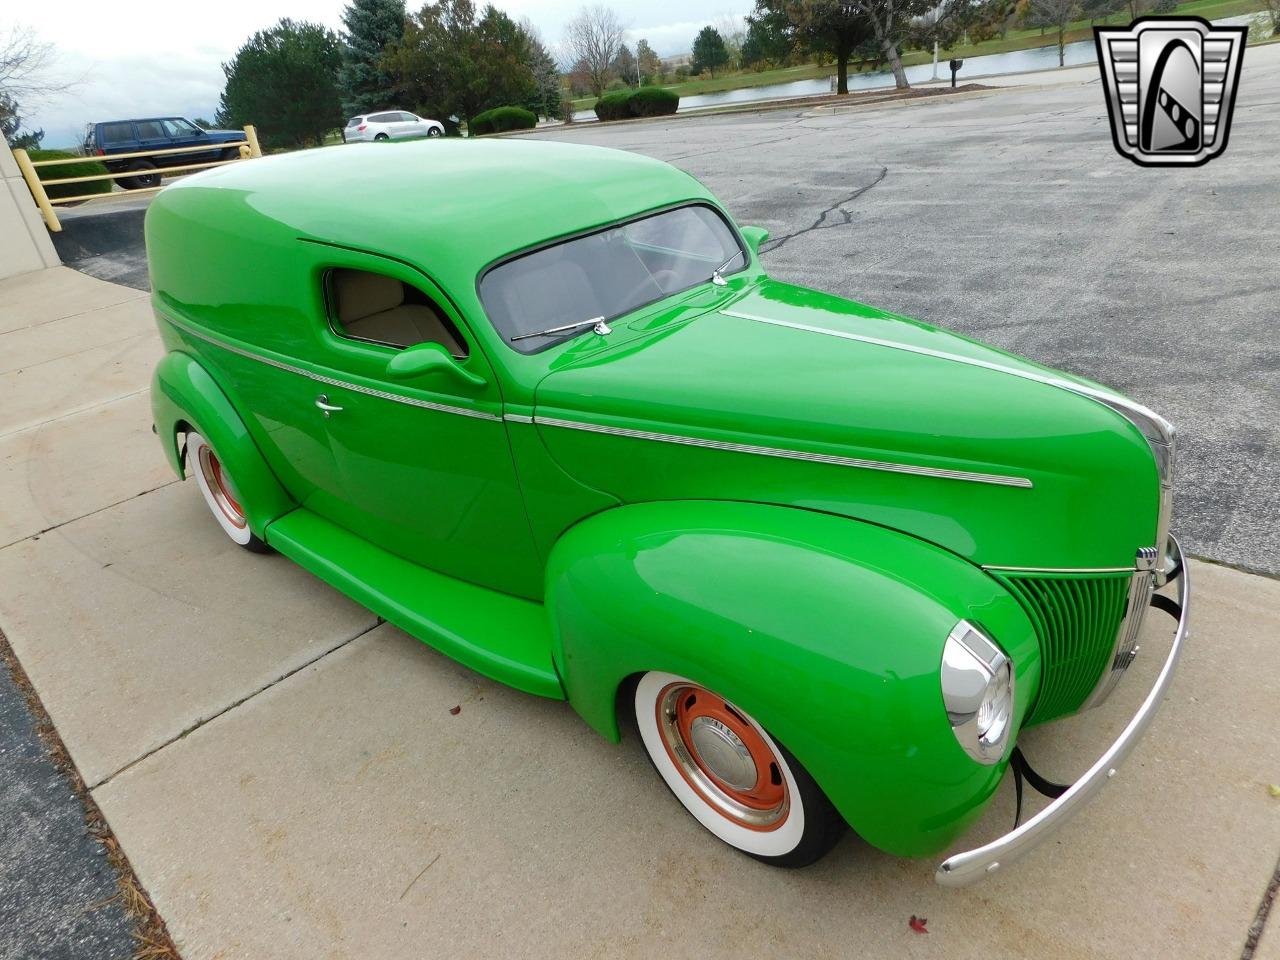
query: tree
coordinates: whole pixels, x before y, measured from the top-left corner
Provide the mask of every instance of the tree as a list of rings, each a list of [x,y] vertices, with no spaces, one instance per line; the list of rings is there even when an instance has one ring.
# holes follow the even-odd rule
[[[20,132],[22,121],[17,102],[6,93],[0,92],[0,132],[12,148],[30,150],[39,149],[44,133],[43,129]]]
[[[876,37],[868,18],[863,13],[854,11],[852,4],[830,0],[758,0],[756,14],[751,20],[747,54],[754,57],[753,40],[770,28],[776,36],[770,42],[776,47],[788,42],[811,56],[829,56],[835,60],[837,69],[837,93],[848,93],[848,63],[855,51]]]
[[[38,149],[45,132],[41,129],[22,131],[21,103],[29,107],[71,90],[76,84],[53,75],[56,55],[52,44],[42,42],[30,28],[16,27],[0,38],[0,131],[13,148]]]
[[[526,35],[528,42],[528,62],[534,82],[534,93],[524,103],[527,109],[550,120],[561,116],[562,86],[562,77],[554,59],[543,43],[536,27],[527,17],[520,21],[520,28]]]
[[[566,45],[573,60],[584,65],[591,92],[598,97],[604,92],[612,76],[612,65],[622,44],[624,31],[622,24],[612,9],[599,6],[583,8],[575,18],[569,22],[566,28]]]
[[[620,47],[611,66],[612,72],[629,86],[638,84],[638,62],[624,42]]]
[[[343,119],[336,79],[342,60],[340,42],[333,32],[318,24],[285,18],[269,29],[255,33],[222,68],[227,79],[215,121],[224,127],[241,127],[250,123],[260,126],[259,138],[268,146],[319,144]]]
[[[1030,0],[1027,10],[1027,21],[1031,26],[1050,27],[1056,29],[1059,60],[1059,67],[1064,65],[1064,54],[1065,34],[1068,25],[1082,16],[1079,0]]]
[[[366,113],[387,107],[391,93],[391,78],[382,68],[381,62],[387,47],[404,36],[406,11],[404,0],[352,0],[342,11],[341,18],[346,30],[343,34],[342,64],[337,77],[344,111],[351,115]]]
[[[778,65],[789,59],[794,43],[790,21],[785,11],[784,4],[779,2],[758,3],[754,13],[747,18],[747,30],[742,49],[741,62],[744,67],[755,67],[767,65]]]
[[[713,26],[704,26],[693,42],[692,53],[692,71],[696,74],[707,71],[714,77],[716,69],[724,66],[729,61],[729,53],[719,32]]]
[[[729,57],[727,65],[731,68],[737,68],[741,66],[742,48],[745,42],[747,22],[744,17],[725,15],[717,18],[713,25],[723,40]]]
[[[471,0],[439,0],[407,18],[403,39],[389,47],[382,66],[392,78],[395,91],[422,113],[443,118],[455,116],[462,122],[492,107],[526,103],[538,89],[531,64],[533,54],[530,36],[504,13],[489,4],[478,19]]]
[[[644,76],[648,77],[655,81],[661,78],[663,70],[661,60],[645,38],[637,41],[636,56],[640,73]]]

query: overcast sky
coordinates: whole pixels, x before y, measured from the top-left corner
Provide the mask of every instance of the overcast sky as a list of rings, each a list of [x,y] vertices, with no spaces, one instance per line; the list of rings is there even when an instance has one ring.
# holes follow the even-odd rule
[[[42,40],[54,43],[59,53],[55,72],[66,78],[83,78],[73,92],[45,103],[24,105],[25,124],[46,130],[45,147],[63,146],[79,141],[86,122],[161,114],[212,117],[224,81],[220,66],[252,33],[286,17],[316,21],[338,30],[345,0],[214,0],[210,2],[181,3],[134,0],[124,5],[98,0],[67,0],[61,3],[7,4],[21,25],[32,27]],[[613,3],[628,30],[628,42],[645,37],[661,56],[687,51],[697,30],[711,21],[747,14],[753,5],[751,0],[648,0],[644,5]],[[582,7],[582,0],[507,0],[495,4],[516,19],[527,17],[536,24],[548,45],[560,44],[565,24]],[[0,18],[0,31],[9,32],[14,15],[7,11]]]

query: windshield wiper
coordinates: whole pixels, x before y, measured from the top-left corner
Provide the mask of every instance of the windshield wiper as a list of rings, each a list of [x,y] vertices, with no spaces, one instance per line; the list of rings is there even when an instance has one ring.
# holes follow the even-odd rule
[[[712,283],[718,286],[727,286],[727,282],[721,273],[731,264],[742,255],[742,251],[738,250],[714,270],[710,279]]]
[[[523,334],[509,338],[511,342],[532,338],[541,337],[574,330],[588,326],[593,326],[595,333],[602,336],[610,334],[613,330],[607,325],[604,315],[593,318],[532,333]]]

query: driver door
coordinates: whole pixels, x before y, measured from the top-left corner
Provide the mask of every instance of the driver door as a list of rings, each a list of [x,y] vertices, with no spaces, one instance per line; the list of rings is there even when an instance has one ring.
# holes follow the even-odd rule
[[[326,427],[342,500],[327,503],[330,519],[388,551],[439,572],[511,594],[542,599],[542,579],[506,433],[499,386],[476,341],[442,292],[423,275],[404,265],[365,254],[333,250],[333,259],[317,278],[324,286],[325,317],[320,317],[320,370],[335,383],[315,385],[325,402],[313,411]],[[462,371],[484,381],[479,386],[439,372],[404,381],[387,376],[387,363],[404,349],[424,341],[444,344]]]

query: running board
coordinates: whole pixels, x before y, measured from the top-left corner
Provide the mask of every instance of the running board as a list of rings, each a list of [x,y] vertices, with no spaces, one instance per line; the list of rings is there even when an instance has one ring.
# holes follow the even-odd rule
[[[316,576],[391,623],[444,654],[490,678],[532,694],[562,700],[566,697],[551,658],[552,636],[544,606],[443,575],[389,553],[312,512],[300,507],[272,522],[265,531],[266,543]]]

